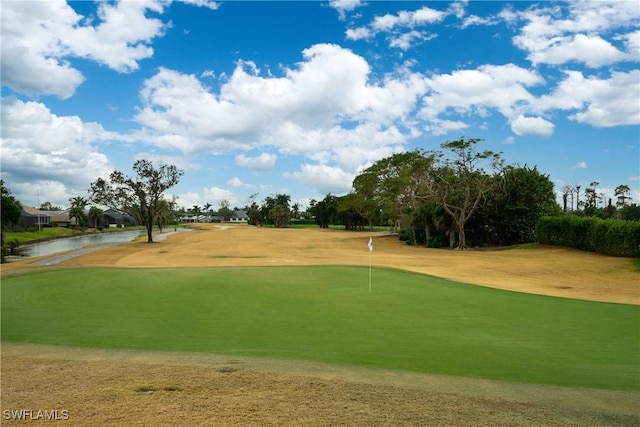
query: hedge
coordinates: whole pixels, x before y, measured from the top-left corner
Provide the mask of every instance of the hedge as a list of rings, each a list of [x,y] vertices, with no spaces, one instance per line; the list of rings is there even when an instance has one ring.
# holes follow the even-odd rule
[[[557,217],[541,217],[536,224],[536,237],[539,242],[545,244],[565,246],[614,256],[633,257],[640,257],[640,221],[627,221],[615,219],[602,219],[594,217],[559,216]]]

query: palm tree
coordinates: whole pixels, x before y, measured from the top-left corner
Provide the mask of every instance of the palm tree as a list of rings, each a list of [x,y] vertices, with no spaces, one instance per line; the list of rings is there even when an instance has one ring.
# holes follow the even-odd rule
[[[103,214],[103,211],[95,206],[94,206],[89,209],[88,216],[89,220],[93,221],[94,225],[94,231],[97,231],[97,227],[98,221],[102,218]]]
[[[85,220],[85,213],[84,211],[88,203],[88,200],[81,196],[77,196],[69,199],[70,206],[69,213],[70,219],[76,219],[76,226],[84,226]]]
[[[211,210],[210,210],[212,206],[210,203],[206,203],[203,207],[205,212],[207,216],[207,222],[211,222],[210,218],[211,214]]]
[[[156,217],[156,223],[161,233],[166,224],[167,226],[173,218],[173,214],[175,206],[175,200],[171,201],[166,199],[162,199],[158,201],[159,207]]]
[[[191,211],[194,217],[194,222],[198,222],[198,218],[201,213],[201,210],[199,206],[194,204],[191,210]]]

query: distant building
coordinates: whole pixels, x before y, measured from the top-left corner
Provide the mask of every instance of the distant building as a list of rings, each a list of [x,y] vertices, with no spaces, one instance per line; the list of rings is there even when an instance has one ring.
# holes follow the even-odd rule
[[[109,209],[103,212],[103,218],[105,226],[112,226],[110,227],[119,226],[129,226],[136,225],[136,222],[132,216],[125,212],[115,209]]]
[[[235,210],[230,218],[230,222],[246,222],[249,220],[249,216],[247,215],[246,211],[242,210]]]
[[[211,222],[210,217],[200,214],[202,215],[193,215],[181,217],[178,222],[185,223],[202,223]]]
[[[54,226],[63,227],[70,227],[71,225],[75,225],[75,219],[70,219],[68,210],[56,211],[47,211],[41,210],[21,204],[22,210],[22,215],[20,224],[22,228],[26,229],[30,227]]]

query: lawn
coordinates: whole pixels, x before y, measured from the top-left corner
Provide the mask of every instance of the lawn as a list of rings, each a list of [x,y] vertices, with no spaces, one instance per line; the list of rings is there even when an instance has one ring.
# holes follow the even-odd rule
[[[2,282],[2,340],[95,347],[239,354],[445,374],[520,382],[624,390],[640,390],[640,307],[548,297],[466,285],[435,277],[391,269],[374,268],[372,293],[368,291],[368,268],[319,266],[315,267],[271,267],[160,269],[62,269],[4,278]]]
[[[77,230],[65,227],[43,227],[38,231],[30,231],[8,232],[5,233],[5,243],[16,241],[20,244],[27,244],[39,241],[54,240],[52,239],[71,237],[78,235],[91,234],[95,233],[94,227],[88,227],[82,230]],[[145,228],[138,226],[131,226],[133,227],[119,228],[105,228],[99,232],[102,233],[114,233],[123,231],[142,230]]]
[[[68,237],[74,234],[74,230],[64,227],[44,227],[39,231],[32,231],[10,232],[5,232],[5,242],[9,242],[16,241],[21,244],[27,243],[32,241],[62,237]]]

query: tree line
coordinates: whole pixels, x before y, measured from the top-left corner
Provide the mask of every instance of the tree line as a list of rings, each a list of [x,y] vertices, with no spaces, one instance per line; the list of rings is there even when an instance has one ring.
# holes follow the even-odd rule
[[[328,197],[314,205],[320,212],[320,226],[324,226],[332,215],[339,216],[348,228],[371,228],[374,223],[386,223],[410,244],[421,244],[432,247],[450,246],[460,249],[488,244],[505,245],[533,241],[536,220],[542,215],[560,214],[560,209],[555,200],[552,182],[535,168],[506,165],[501,154],[488,150],[479,150],[478,145],[482,140],[469,137],[443,143],[440,150],[404,152],[382,159],[360,173],[353,182],[353,191],[342,198]]]
[[[619,185],[614,189],[615,205],[612,198],[606,198],[604,192],[598,192],[599,182],[595,181],[586,186],[582,194],[580,191],[583,187],[578,184],[566,184],[561,188],[563,201],[563,212],[584,216],[595,216],[603,219],[616,217],[620,219],[631,220],[640,220],[640,208],[638,205],[631,203],[631,188],[625,184]]]
[[[396,154],[379,161],[363,171],[354,179],[352,192],[341,197],[329,194],[321,201],[312,200],[310,208],[318,225],[323,228],[337,222],[349,229],[371,229],[373,224],[386,224],[410,244],[421,244],[432,247],[456,247],[464,250],[467,246],[510,245],[536,241],[535,231],[537,220],[543,216],[574,215],[589,215],[640,221],[640,208],[631,202],[629,186],[623,185],[616,187],[617,200],[615,207],[610,200],[608,205],[599,207],[595,182],[585,190],[584,199],[573,209],[562,208],[557,204],[553,183],[535,167],[507,165],[499,152],[478,150],[480,139],[461,139],[441,144],[441,150],[431,151],[419,150]],[[568,193],[563,200],[570,200]]]
[[[286,194],[271,195],[259,202],[255,193],[245,208],[250,224],[286,227],[293,221],[309,219],[322,228],[337,224],[348,230],[372,230],[374,225],[386,225],[408,243],[437,247],[449,246],[464,249],[469,246],[508,245],[535,241],[535,227],[539,217],[566,214],[640,220],[640,207],[631,203],[630,188],[624,184],[615,188],[616,202],[605,204],[597,190],[598,182],[592,182],[581,195],[579,185],[562,187],[564,207],[556,203],[553,183],[535,167],[507,165],[501,154],[488,150],[479,150],[480,139],[464,138],[443,143],[440,150],[403,152],[381,159],[357,175],[352,184],[352,192],[342,196],[328,194],[321,201],[311,200],[307,212],[300,212],[300,204],[291,204],[291,197]],[[155,165],[149,160],[138,160],[133,165],[134,177],[115,170],[107,179],[100,178],[90,184],[90,198],[71,197],[69,215],[79,224],[91,222],[96,226],[103,212],[96,206],[105,206],[127,212],[137,223],[146,227],[148,242],[152,242],[153,226],[163,227],[187,212],[183,207],[178,210],[176,200],[165,199],[164,192],[178,183],[184,172],[173,165]],[[2,184],[2,228],[19,221],[20,206]],[[210,217],[212,204],[207,203],[202,208],[196,205],[188,211],[196,216],[205,213]],[[217,213],[225,221],[232,213],[228,201],[223,201]],[[95,204],[85,217],[85,209],[89,203]],[[55,209],[48,201],[41,208]]]

